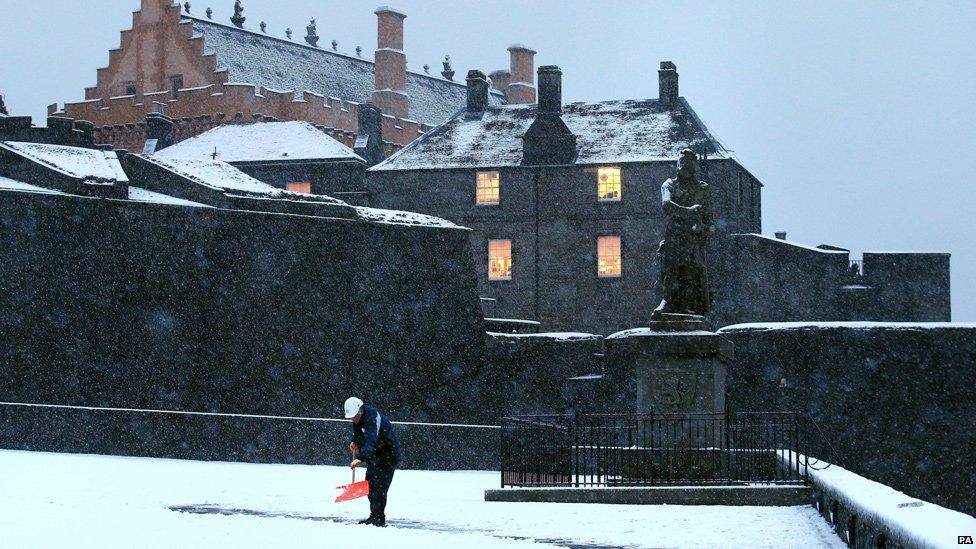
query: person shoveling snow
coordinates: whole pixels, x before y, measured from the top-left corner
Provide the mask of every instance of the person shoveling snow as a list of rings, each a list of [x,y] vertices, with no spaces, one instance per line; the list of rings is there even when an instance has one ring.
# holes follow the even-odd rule
[[[352,420],[353,436],[349,446],[354,458],[350,466],[354,470],[364,463],[367,467],[366,479],[369,488],[368,495],[370,506],[370,514],[368,518],[361,520],[359,524],[369,524],[381,527],[385,525],[385,511],[387,496],[396,468],[402,460],[402,453],[394,430],[389,420],[374,407],[365,405],[362,400],[356,397],[350,397],[344,402],[344,417]]]

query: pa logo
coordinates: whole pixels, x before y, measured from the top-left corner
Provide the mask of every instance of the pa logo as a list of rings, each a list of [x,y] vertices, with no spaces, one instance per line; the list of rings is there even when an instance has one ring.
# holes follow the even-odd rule
[[[958,537],[958,545],[974,545],[974,540],[973,536],[969,535],[962,535]]]

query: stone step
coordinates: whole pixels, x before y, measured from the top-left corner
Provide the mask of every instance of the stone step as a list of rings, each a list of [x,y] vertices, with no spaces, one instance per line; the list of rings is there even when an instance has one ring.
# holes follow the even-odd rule
[[[813,505],[814,499],[812,488],[804,486],[755,485],[751,486],[693,486],[576,488],[568,487],[546,488],[510,488],[485,490],[485,501],[504,502],[596,503],[604,504],[681,505],[771,506],[788,506]]]

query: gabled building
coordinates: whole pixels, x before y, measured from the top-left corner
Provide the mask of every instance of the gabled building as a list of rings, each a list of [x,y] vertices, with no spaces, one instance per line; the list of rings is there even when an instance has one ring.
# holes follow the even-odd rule
[[[685,98],[680,95],[675,64],[662,61],[659,72],[659,97],[653,99],[561,104],[561,70],[550,66],[538,68],[539,103],[526,105],[492,105],[487,98],[488,80],[480,71],[469,71],[467,109],[369,170],[368,185],[372,205],[420,211],[472,228],[472,252],[487,316],[540,321],[542,330],[582,330],[604,334],[646,324],[660,299],[658,250],[667,220],[661,210],[661,183],[675,176],[677,159],[682,149],[695,150],[700,156],[699,177],[710,185],[716,233],[710,241],[710,285],[713,307],[708,319],[716,325],[765,320],[949,320],[948,256],[941,254],[922,254],[885,262],[874,260],[862,281],[878,281],[879,288],[861,287],[850,271],[849,252],[809,248],[761,236],[762,183],[740,164],[708,129]],[[898,278],[909,272],[903,264],[917,268],[915,277]]]
[[[84,101],[50,106],[50,113],[93,122],[96,142],[140,152],[145,140],[145,116],[151,112],[163,112],[175,120],[174,141],[179,142],[227,122],[276,121],[306,121],[353,148],[359,131],[359,106],[369,102],[381,111],[382,142],[388,155],[464,108],[466,94],[464,83],[453,80],[454,73],[447,59],[440,74],[409,69],[404,48],[404,14],[387,7],[377,9],[377,48],[369,55],[358,45],[354,51],[339,48],[338,43],[321,44],[314,19],[305,29],[305,35],[245,17],[243,13],[218,15],[213,9],[174,5],[173,0],[141,0],[141,8],[134,13],[132,29],[122,32],[120,47],[110,52],[108,65],[98,70],[96,85],[86,89]],[[490,94],[492,104],[535,102],[533,63],[535,51],[517,44],[509,48],[512,71],[498,71],[496,87]],[[229,10],[232,1],[221,0]]]

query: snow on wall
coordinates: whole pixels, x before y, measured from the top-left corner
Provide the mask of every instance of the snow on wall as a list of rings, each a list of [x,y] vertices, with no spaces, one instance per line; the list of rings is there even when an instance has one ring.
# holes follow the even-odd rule
[[[287,122],[269,122],[254,124],[226,124],[157,152],[154,157],[205,160],[213,159],[215,149],[219,160],[226,162],[235,162],[346,159],[364,161],[353,150],[304,121]]]
[[[182,199],[138,187],[130,186],[128,189],[128,199],[134,201],[161,204],[185,206],[210,208],[210,206],[200,203]]]
[[[63,195],[67,194],[60,191],[45,188],[0,176],[0,190],[8,190],[32,192],[47,194],[53,194]]]
[[[827,322],[781,322],[747,323],[737,324],[724,327],[718,330],[718,333],[726,333],[760,331],[828,330],[833,329],[864,330],[910,330],[915,331],[937,329],[971,329],[976,328],[976,323],[940,322],[923,322],[919,323],[907,322],[832,321]]]
[[[47,144],[6,141],[0,143],[0,147],[4,148],[40,164],[72,177],[89,181],[110,183],[119,182],[127,182],[128,178],[119,163],[116,152]]]
[[[447,220],[432,216],[411,212],[364,207],[355,207],[359,217],[364,220],[388,224],[449,228],[466,229]]]
[[[976,536],[976,518],[956,511],[914,498],[885,485],[860,476],[839,466],[821,461],[811,457],[807,475],[813,485],[841,503],[856,515],[858,521],[868,522],[885,531],[889,538],[907,547],[932,548],[958,548],[957,536],[965,535]],[[795,460],[796,454],[779,452],[780,461],[785,465],[791,458]],[[799,461],[805,461],[802,455]]]
[[[501,339],[505,339],[537,341],[577,341],[592,340],[597,341],[603,338],[602,336],[595,334],[579,332],[547,332],[537,333],[517,334],[493,332],[487,332],[489,336],[495,337]]]

